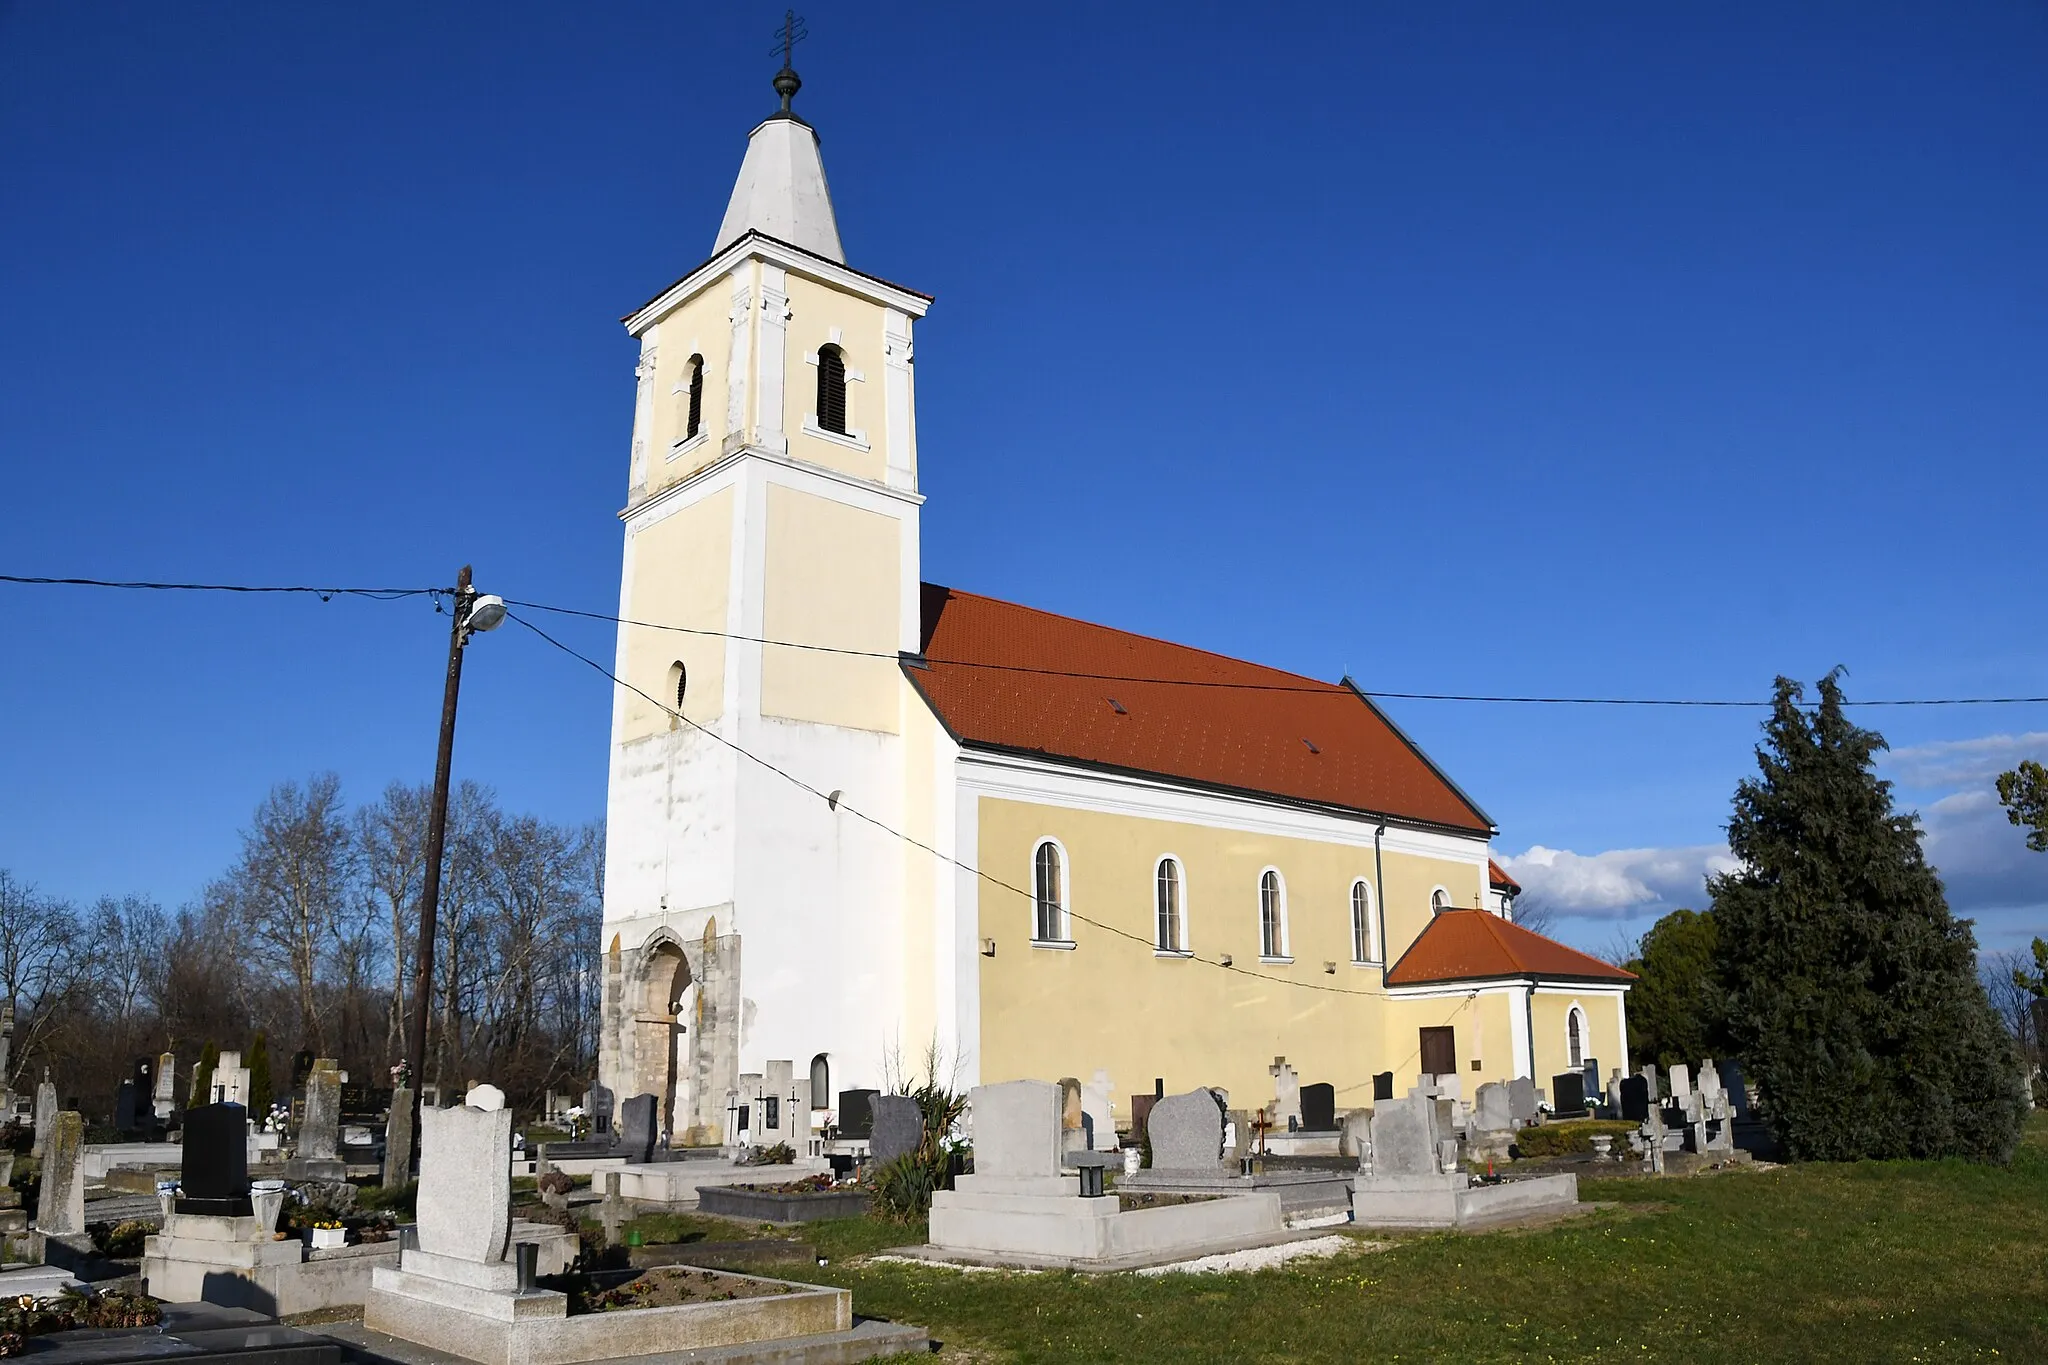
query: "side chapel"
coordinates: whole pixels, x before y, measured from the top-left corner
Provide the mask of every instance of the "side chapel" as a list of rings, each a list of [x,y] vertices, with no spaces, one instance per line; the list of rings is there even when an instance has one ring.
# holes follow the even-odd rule
[[[1332,683],[922,581],[913,330],[934,299],[847,264],[814,129],[791,107],[800,82],[786,64],[775,80],[782,107],[753,129],[711,256],[624,319],[640,346],[626,508],[609,775],[600,1080],[620,1097],[652,1092],[675,1144],[728,1141],[748,1077],[790,1058],[821,1109],[837,1090],[879,1086],[937,1045],[959,1084],[1106,1074],[1115,1095],[1215,1084],[1252,1108],[1271,1098],[1276,1055],[1305,1080],[1333,1083],[1339,1108],[1369,1104],[1373,1074],[1480,1082],[1626,1064],[1628,974],[1513,923],[1513,883],[1488,856],[1494,823],[1349,677]]]

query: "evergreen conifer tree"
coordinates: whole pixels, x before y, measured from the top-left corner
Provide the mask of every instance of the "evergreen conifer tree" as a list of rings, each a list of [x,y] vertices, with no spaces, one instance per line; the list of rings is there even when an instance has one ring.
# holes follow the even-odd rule
[[[1819,683],[1819,705],[1811,715],[1802,708],[1803,688],[1781,676],[1758,760],[1762,774],[1738,786],[1728,838],[1741,869],[1710,879],[1718,959],[1728,998],[1732,1041],[1764,1094],[1775,1135],[1793,1159],[1928,1158],[1954,1155],[2004,1162],[2017,1144],[2026,1111],[2017,1056],[1978,979],[1971,926],[1950,914],[1939,880],[1924,858],[1918,816],[1893,812],[1889,783],[1875,777],[1872,757],[1884,740],[1846,720],[1838,677],[1831,675]]]
[[[260,1125],[268,1115],[272,1103],[273,1091],[266,1033],[259,1030],[254,1034],[247,1060],[250,1076],[248,1111],[252,1127]]]
[[[191,1092],[188,1097],[188,1108],[195,1108],[212,1102],[211,1094],[213,1077],[218,1061],[218,1048],[210,1038],[204,1045],[195,1075]]]

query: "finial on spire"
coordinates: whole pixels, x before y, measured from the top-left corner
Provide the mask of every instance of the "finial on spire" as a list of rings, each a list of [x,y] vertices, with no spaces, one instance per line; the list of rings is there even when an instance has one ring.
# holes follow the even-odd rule
[[[773,87],[782,99],[781,115],[793,118],[792,100],[801,87],[801,81],[792,64],[792,50],[795,44],[808,37],[808,31],[803,18],[791,10],[786,11],[784,23],[775,31],[775,45],[771,50],[771,56],[779,51],[784,63],[773,80]]]

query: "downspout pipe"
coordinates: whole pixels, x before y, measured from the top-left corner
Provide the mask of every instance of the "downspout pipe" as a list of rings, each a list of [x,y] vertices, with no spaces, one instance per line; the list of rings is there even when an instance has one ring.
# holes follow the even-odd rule
[[[1386,987],[1387,965],[1390,954],[1386,933],[1385,912],[1385,890],[1381,852],[1381,839],[1388,826],[1383,818],[1374,831],[1375,882],[1374,913],[1378,922],[1376,945],[1380,959],[1381,981],[1383,992]]]
[[[1527,1060],[1528,1074],[1533,1084],[1536,1079],[1535,1053],[1536,1043],[1533,1021],[1533,995],[1537,979],[1531,977],[1525,986],[1525,1029],[1528,1051]]]

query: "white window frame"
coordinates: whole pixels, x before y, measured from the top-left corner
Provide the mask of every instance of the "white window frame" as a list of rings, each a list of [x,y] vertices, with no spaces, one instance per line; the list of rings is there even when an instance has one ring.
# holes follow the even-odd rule
[[[1458,908],[1451,893],[1447,887],[1439,885],[1432,889],[1430,896],[1430,912],[1432,916],[1445,911]],[[1439,909],[1438,897],[1442,898],[1441,909]]]
[[[1188,901],[1188,877],[1185,861],[1174,853],[1162,853],[1154,862],[1152,882],[1153,894],[1154,956],[1165,958],[1189,958],[1193,952],[1189,930]],[[1178,944],[1168,948],[1158,943],[1159,879],[1160,869],[1169,863],[1173,865],[1177,874],[1178,902]]]
[[[1583,1069],[1590,1034],[1590,1018],[1575,998],[1566,1009],[1564,1050],[1568,1068],[1575,1071]],[[1579,1024],[1579,1057],[1573,1058],[1572,1053],[1572,1023],[1575,1018]]]
[[[1353,966],[1377,966],[1382,963],[1377,918],[1377,896],[1371,881],[1364,877],[1357,877],[1351,882],[1348,894],[1352,928]],[[1361,889],[1365,892],[1363,938],[1366,955],[1358,956],[1360,937],[1358,894]]]
[[[1071,949],[1076,946],[1072,936],[1072,871],[1071,860],[1062,842],[1054,836],[1042,836],[1032,842],[1029,864],[1029,884],[1032,888],[1030,933],[1032,946],[1056,949]],[[1038,876],[1039,851],[1049,846],[1054,850],[1058,860],[1060,884],[1057,906],[1059,923],[1054,927],[1061,931],[1061,937],[1040,938],[1039,910],[1041,898]]]
[[[1267,866],[1261,870],[1256,886],[1257,921],[1259,954],[1261,962],[1280,964],[1292,964],[1289,928],[1288,897],[1285,879],[1277,867]],[[1269,875],[1273,878],[1277,894],[1276,942],[1269,946],[1278,950],[1269,954],[1265,928],[1265,883]]]

